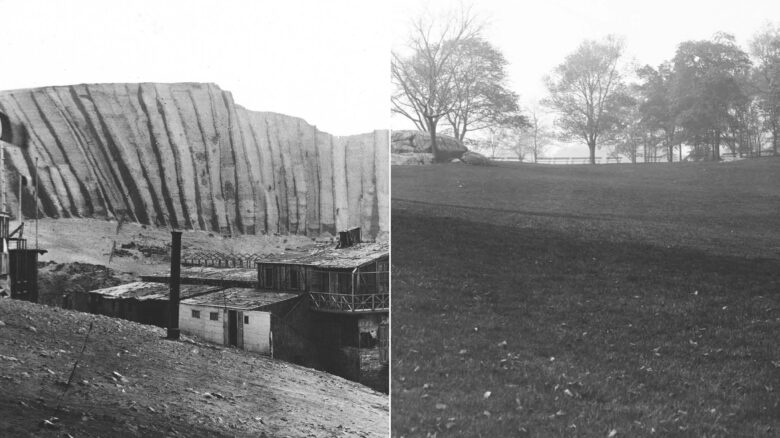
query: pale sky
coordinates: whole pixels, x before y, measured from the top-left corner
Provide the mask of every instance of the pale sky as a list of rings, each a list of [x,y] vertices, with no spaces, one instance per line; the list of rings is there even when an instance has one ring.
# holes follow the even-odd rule
[[[495,0],[478,0],[471,2],[464,0],[462,4],[471,5],[476,14],[488,22],[486,38],[503,52],[510,65],[508,71],[512,87],[521,97],[521,104],[527,105],[545,96],[543,78],[585,39],[600,39],[609,34],[624,36],[627,59],[632,58],[640,65],[649,64],[656,66],[662,62],[673,58],[678,44],[687,40],[711,39],[715,32],[722,31],[735,35],[740,46],[747,51],[747,43],[766,22],[780,22],[780,1],[760,0],[722,0],[700,1],[670,0],[640,1],[600,0],[548,0],[529,2],[518,2]],[[407,36],[409,18],[427,9],[434,12],[457,6],[458,2],[434,0],[399,0],[392,3],[393,45],[402,44]],[[566,151],[567,156],[587,156],[587,146],[580,146],[580,150]],[[406,128],[408,124],[394,116],[391,124],[397,128]]]
[[[0,90],[83,83],[130,82],[212,82],[233,93],[234,101],[251,110],[278,112],[303,118],[323,131],[338,135],[358,134],[388,127],[390,29],[388,19],[389,1],[374,2],[338,0],[251,1],[173,0],[160,1],[30,0],[0,0],[0,32],[3,42]]]

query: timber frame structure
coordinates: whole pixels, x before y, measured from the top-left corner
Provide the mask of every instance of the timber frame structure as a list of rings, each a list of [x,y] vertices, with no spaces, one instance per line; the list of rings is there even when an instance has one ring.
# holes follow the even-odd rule
[[[355,243],[348,247],[328,248],[304,255],[288,255],[274,259],[270,258],[257,263],[259,289],[285,292],[304,293],[310,295],[310,308],[314,311],[345,314],[366,313],[380,313],[389,311],[389,246],[383,243]]]

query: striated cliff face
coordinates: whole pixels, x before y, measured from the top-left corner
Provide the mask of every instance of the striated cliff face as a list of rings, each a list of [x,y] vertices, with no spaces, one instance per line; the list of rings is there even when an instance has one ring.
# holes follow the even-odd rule
[[[10,209],[15,215],[18,174],[32,181],[37,157],[39,170],[41,213],[51,217],[121,217],[147,224],[216,231],[226,234],[294,233],[315,235],[325,231],[332,232],[361,225],[364,235],[376,236],[389,231],[388,131],[339,138],[320,131],[298,118],[272,113],[249,111],[234,103],[231,94],[212,84],[187,83],[173,84],[140,83],[61,86],[0,92],[0,111],[28,127],[29,148],[6,147],[7,192]],[[28,218],[35,213],[30,185],[23,189],[23,212]]]

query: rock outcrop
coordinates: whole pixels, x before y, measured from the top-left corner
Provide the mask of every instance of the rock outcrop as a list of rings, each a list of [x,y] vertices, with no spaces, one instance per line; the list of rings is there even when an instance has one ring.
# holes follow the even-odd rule
[[[460,161],[469,165],[488,166],[495,165],[490,159],[483,155],[472,151],[468,151],[460,157]]]
[[[364,235],[375,236],[389,231],[388,132],[382,131],[340,138],[320,131],[298,118],[272,113],[250,111],[234,103],[230,93],[213,84],[186,83],[168,84],[143,83],[59,86],[0,92],[0,111],[28,128],[29,148],[6,147],[9,205],[16,205],[18,174],[32,181],[38,160],[40,185],[39,208],[48,217],[122,217],[145,224],[218,231],[224,234],[290,233],[315,235],[361,225]],[[32,188],[29,184],[23,193],[23,211],[28,218],[34,214]]]
[[[392,154],[421,153],[433,153],[430,134],[418,131],[394,131],[392,134]],[[435,161],[446,162],[459,158],[469,149],[463,143],[453,137],[442,135],[436,135],[438,154]]]

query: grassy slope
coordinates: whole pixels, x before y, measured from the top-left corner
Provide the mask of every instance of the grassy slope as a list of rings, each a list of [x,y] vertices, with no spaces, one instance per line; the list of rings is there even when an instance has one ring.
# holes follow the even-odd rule
[[[613,430],[620,436],[776,436],[780,428],[780,352],[775,345],[780,323],[780,268],[780,160],[769,159],[742,163],[639,166],[506,166],[487,168],[455,166],[393,167],[393,435],[398,436],[524,436],[606,436]]]

